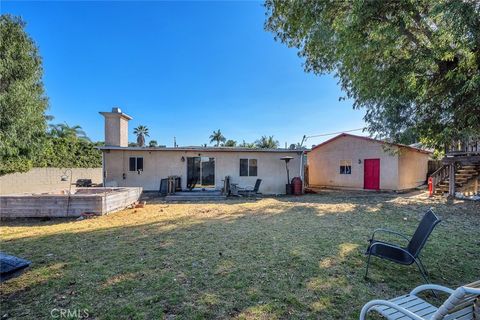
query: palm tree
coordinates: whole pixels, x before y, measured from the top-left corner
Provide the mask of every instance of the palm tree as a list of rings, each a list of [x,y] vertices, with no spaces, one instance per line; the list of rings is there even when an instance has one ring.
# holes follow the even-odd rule
[[[278,140],[274,140],[274,136],[262,136],[260,139],[255,142],[257,148],[275,149],[278,148],[279,144]]]
[[[136,135],[137,135],[137,145],[140,147],[144,147],[145,143],[145,137],[148,137],[149,135],[149,131],[147,127],[142,125],[139,125],[138,127],[134,129],[133,133]]]
[[[226,140],[226,139],[222,134],[219,128],[218,131],[213,131],[213,133],[210,137],[210,143],[215,142],[216,142],[216,147],[218,147],[219,146],[221,142],[225,142]]]
[[[88,141],[90,141],[82,127],[78,125],[72,126],[70,126],[66,123],[61,123],[59,124],[50,124],[49,127],[50,128],[48,134],[53,137],[69,139],[82,139]]]

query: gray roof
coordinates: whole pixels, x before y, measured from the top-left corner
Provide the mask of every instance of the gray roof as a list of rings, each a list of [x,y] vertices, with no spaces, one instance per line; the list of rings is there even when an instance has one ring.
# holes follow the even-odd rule
[[[252,148],[230,147],[198,147],[194,146],[182,147],[129,147],[107,146],[103,146],[97,148],[103,150],[114,150],[137,151],[185,151],[208,152],[263,152],[286,153],[295,153],[299,154],[309,150],[294,150],[281,148],[273,149]]]

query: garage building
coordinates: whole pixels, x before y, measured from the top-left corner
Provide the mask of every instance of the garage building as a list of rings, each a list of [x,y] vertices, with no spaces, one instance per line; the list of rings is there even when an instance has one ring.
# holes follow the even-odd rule
[[[307,157],[309,186],[314,187],[327,187],[351,189],[384,190],[405,190],[417,187],[426,182],[428,166],[428,161],[431,157],[431,152],[405,145],[391,143],[366,137],[343,133],[312,148]]]

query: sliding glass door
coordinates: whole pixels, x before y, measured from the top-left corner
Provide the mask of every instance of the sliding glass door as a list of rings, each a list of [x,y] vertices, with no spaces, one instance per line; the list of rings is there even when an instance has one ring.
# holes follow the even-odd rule
[[[207,157],[187,157],[187,188],[192,189],[196,187],[203,188],[215,187],[215,158]]]

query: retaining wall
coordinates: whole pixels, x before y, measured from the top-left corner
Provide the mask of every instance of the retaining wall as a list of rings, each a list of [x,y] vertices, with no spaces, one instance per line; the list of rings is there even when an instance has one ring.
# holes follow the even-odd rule
[[[70,168],[66,173],[68,177],[67,181],[61,181],[62,174],[64,175],[66,168],[34,168],[25,173],[16,173],[0,176],[0,195],[27,193],[44,193],[69,189],[70,175]],[[102,184],[102,168],[72,168],[72,183],[75,183],[77,179],[91,179],[94,184]]]
[[[134,188],[78,188],[75,194],[70,195],[66,194],[28,194],[4,195],[0,196],[0,216],[2,219],[9,218],[28,218],[51,217],[77,217],[85,213],[93,213],[97,215],[102,215],[111,212],[121,210],[134,203],[138,200],[142,192],[142,188],[132,187]]]

